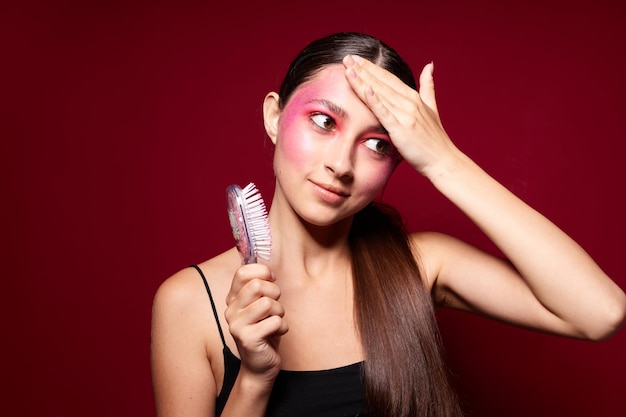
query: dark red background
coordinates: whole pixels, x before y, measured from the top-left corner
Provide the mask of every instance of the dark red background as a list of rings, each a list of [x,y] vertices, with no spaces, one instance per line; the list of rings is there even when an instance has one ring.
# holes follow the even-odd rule
[[[276,88],[291,58],[309,40],[339,29],[371,32],[396,47],[418,71],[427,61],[435,60],[438,100],[444,124],[457,144],[495,177],[566,230],[594,256],[602,267],[624,288],[625,224],[624,180],[626,65],[626,14],[621,1],[558,2],[432,1],[328,2],[226,2],[217,6],[196,2],[146,2],[64,1],[2,6],[1,88],[2,280],[0,311],[4,386],[0,415],[81,416],[146,416],[154,414],[149,368],[150,314],[152,298],[157,286],[168,276],[188,264],[208,258],[233,245],[223,204],[226,185],[256,181],[268,201],[272,193],[271,148],[263,133],[260,108],[265,92]],[[624,389],[626,331],[598,344],[534,334],[461,313],[445,311],[439,315],[451,366],[467,409],[475,416],[626,416]],[[412,230],[432,229],[450,233],[494,252],[486,238],[424,180],[402,166],[388,188],[385,199],[401,208]]]

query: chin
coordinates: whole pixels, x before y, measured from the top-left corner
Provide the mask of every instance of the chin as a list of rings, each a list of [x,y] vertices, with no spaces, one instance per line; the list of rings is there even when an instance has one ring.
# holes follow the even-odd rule
[[[353,218],[356,212],[360,210],[350,210],[349,212],[339,213],[334,209],[320,209],[309,207],[304,211],[297,214],[305,224],[319,228],[327,228],[340,227],[351,224]]]

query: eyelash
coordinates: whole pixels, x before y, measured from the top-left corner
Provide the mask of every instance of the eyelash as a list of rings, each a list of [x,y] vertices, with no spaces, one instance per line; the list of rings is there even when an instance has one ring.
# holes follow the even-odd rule
[[[373,138],[368,138],[363,141],[363,144],[370,150],[380,156],[386,157],[393,153],[393,147],[390,142],[383,139]],[[334,131],[336,127],[336,123],[332,117],[326,114],[322,113],[316,113],[311,115],[311,120],[314,125],[321,129],[325,131]],[[376,141],[376,145],[370,146],[367,144],[372,141]],[[323,118],[323,122],[319,123],[316,119],[321,118],[319,117]],[[381,144],[385,149],[379,150],[378,148]],[[326,123],[330,123],[332,127],[325,126]]]
[[[393,152],[393,147],[390,142],[383,139],[373,138],[368,138],[363,142],[366,147],[378,155],[385,157],[391,155]],[[372,141],[376,141],[376,144],[373,146],[369,146],[368,143]],[[383,145],[384,149],[380,150],[378,148],[379,145]]]
[[[323,113],[316,113],[311,115],[311,121],[318,127],[322,129],[327,131],[331,131],[335,129],[336,128],[336,124],[333,118]],[[320,117],[320,116],[324,118],[325,120],[326,121],[331,123],[333,125],[330,128],[325,126],[324,123],[318,123],[315,119]]]

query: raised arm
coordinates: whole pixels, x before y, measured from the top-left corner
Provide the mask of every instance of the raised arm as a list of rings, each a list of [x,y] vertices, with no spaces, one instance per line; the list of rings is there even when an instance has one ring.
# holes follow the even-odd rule
[[[347,70],[346,76],[356,92],[388,131],[395,146],[409,164],[432,182],[435,187],[479,226],[507,257],[510,263],[497,259],[454,239],[440,235],[420,235],[415,238],[427,265],[427,273],[437,300],[451,306],[482,314],[517,325],[562,335],[596,340],[608,337],[620,328],[626,317],[626,296],[581,247],[551,222],[514,195],[485,172],[453,144],[443,128],[437,112],[431,63],[421,72],[419,93],[406,86],[394,76],[376,65],[357,57],[348,57],[344,60]]]

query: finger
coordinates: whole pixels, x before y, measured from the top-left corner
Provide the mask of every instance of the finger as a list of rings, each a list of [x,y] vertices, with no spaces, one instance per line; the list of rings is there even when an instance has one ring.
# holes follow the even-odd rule
[[[387,99],[387,101],[393,101],[396,105],[401,106],[408,104],[408,99],[404,95],[408,92],[404,89],[409,88],[405,85],[392,74],[372,63],[363,59],[359,59],[364,65],[358,64],[355,60],[360,58],[356,56],[347,56],[344,60],[346,71],[346,77],[352,88],[362,101],[367,102],[367,93],[369,88],[376,92],[379,97]]]
[[[260,349],[264,350],[265,343],[269,341],[271,343],[275,346],[277,345],[279,338],[277,337],[284,335],[289,329],[285,320],[277,316],[271,316],[266,319],[246,329],[245,337],[240,338],[236,338],[239,351],[242,355],[246,352],[254,352]]]
[[[266,337],[284,326],[280,323],[285,315],[284,307],[278,302],[267,297],[259,299],[242,309],[237,309],[235,312],[231,307],[227,308],[226,316],[229,326],[229,330],[233,336],[240,340],[247,339],[257,339]],[[266,322],[269,318],[271,322],[277,323],[278,328],[273,328],[272,331],[262,331],[258,329],[268,326]]]
[[[240,319],[245,322],[251,324],[258,323],[272,316],[280,317],[284,317],[285,313],[284,307],[278,302],[268,297],[263,297],[253,302],[240,312]]]
[[[351,68],[367,83],[377,87],[384,86],[391,93],[400,94],[408,88],[410,88],[394,74],[374,63],[357,55],[348,55],[343,60],[345,68]],[[375,89],[380,90],[380,88]]]
[[[238,308],[245,308],[259,299],[266,297],[273,300],[279,300],[281,293],[280,289],[276,284],[259,279],[255,279],[250,281],[240,289],[238,293],[231,297],[229,307]]]
[[[434,111],[437,112],[437,108],[435,96],[434,78],[433,76],[434,68],[434,64],[435,63],[431,62],[423,68],[419,78],[419,94],[423,102]]]
[[[245,265],[237,269],[233,278],[229,292],[226,298],[226,304],[229,305],[243,287],[253,280],[260,280],[269,282],[273,282],[274,278],[268,266],[260,264],[248,264],[250,265]]]
[[[258,329],[259,335],[262,335],[262,337],[277,336],[281,336],[287,333],[289,329],[288,325],[284,318],[279,316],[270,316],[258,323]]]
[[[421,112],[420,108],[415,102],[403,97],[396,95],[389,98],[385,94],[381,94],[379,88],[382,90],[385,87],[373,87],[370,85],[361,84],[358,80],[352,88],[362,88],[363,94],[356,93],[362,101],[367,105],[370,110],[389,134],[392,141],[396,145],[396,135],[401,132],[405,125],[415,118],[415,112]],[[416,97],[415,99],[421,107],[425,107],[419,100],[418,94],[415,90],[409,89]]]
[[[349,56],[343,61],[346,61],[346,77],[352,88],[355,93],[370,109],[381,123],[386,127],[396,121],[393,113],[388,106],[390,100],[384,100],[383,96],[392,94],[396,96],[399,95],[385,84],[378,82],[376,78],[366,71],[355,64],[351,56]]]
[[[357,95],[374,113],[386,128],[391,128],[385,122],[393,123],[404,114],[412,115],[421,104],[420,96],[414,89],[406,85],[394,75],[364,59],[359,59],[366,64],[362,66],[354,61],[360,57],[349,56],[344,59],[346,66],[346,77]]]
[[[365,92],[363,100],[368,106],[375,116],[387,130],[390,135],[393,135],[393,128],[398,122],[395,112],[391,109],[392,105],[381,97],[378,93],[374,91],[372,87],[369,86],[365,88]]]

